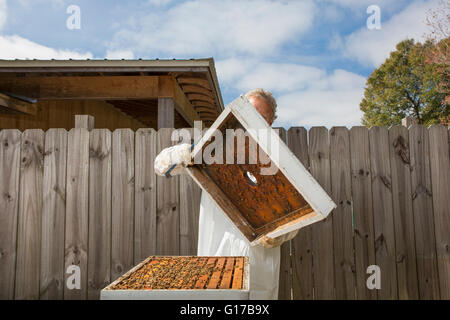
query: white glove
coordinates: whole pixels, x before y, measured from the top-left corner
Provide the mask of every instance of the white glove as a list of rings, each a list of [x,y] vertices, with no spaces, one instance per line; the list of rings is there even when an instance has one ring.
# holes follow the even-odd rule
[[[164,176],[167,171],[175,164],[176,166],[170,173],[171,177],[172,176],[182,173],[184,168],[188,165],[192,164],[191,154],[190,149],[191,145],[187,144],[180,144],[165,149],[161,151],[155,159],[154,166],[155,172],[157,175]]]

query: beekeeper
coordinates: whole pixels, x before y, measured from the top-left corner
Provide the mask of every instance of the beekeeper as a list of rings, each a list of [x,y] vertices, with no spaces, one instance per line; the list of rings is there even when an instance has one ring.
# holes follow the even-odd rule
[[[250,299],[278,299],[280,259],[280,245],[284,242],[290,240],[296,235],[297,230],[274,239],[268,238],[261,240],[260,244],[252,246],[245,236],[231,222],[223,211],[206,192],[202,192],[199,217],[198,256],[249,256],[250,268]],[[183,174],[185,166],[191,164],[190,149],[190,144],[180,144],[163,150],[155,159],[155,170],[158,175],[164,175],[176,163],[176,168],[171,171],[170,175]],[[277,104],[272,94],[262,89],[257,89],[249,92],[245,95],[248,100],[271,126],[276,117]]]

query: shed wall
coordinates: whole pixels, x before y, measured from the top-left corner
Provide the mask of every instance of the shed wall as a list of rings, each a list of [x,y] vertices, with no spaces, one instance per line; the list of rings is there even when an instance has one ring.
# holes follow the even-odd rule
[[[38,129],[47,130],[50,128],[64,128],[68,130],[74,127],[74,115],[87,114],[95,117],[95,128],[106,128],[112,130],[119,128],[130,128],[134,130],[147,127],[146,125],[122,112],[110,104],[103,101],[91,100],[41,100],[37,102],[38,110],[36,116],[26,115],[0,114],[0,129],[18,129],[22,131],[28,129]]]

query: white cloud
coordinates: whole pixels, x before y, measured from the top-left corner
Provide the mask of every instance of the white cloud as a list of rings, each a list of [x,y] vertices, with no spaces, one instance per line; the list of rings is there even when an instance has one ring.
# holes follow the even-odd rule
[[[412,0],[334,0],[314,0],[318,7],[319,14],[316,16],[321,20],[321,24],[346,23],[350,18],[353,20],[361,20],[364,24],[364,19],[369,17],[373,12],[367,13],[368,6],[376,5],[380,8],[381,16],[388,15],[396,12],[400,9],[405,6],[407,2]]]
[[[132,51],[130,50],[124,50],[112,51],[108,50],[105,58],[108,59],[134,59],[134,55]]]
[[[366,78],[354,73],[343,70],[337,69],[330,73],[323,69],[297,64],[257,62],[236,58],[216,62],[218,75],[225,87],[230,87],[242,94],[254,88],[261,87],[274,93],[278,103],[278,117],[275,126],[324,126],[360,125],[362,113],[358,108],[363,95]]]
[[[86,53],[80,53],[68,50],[58,50],[41,45],[16,35],[11,36],[0,36],[0,55],[0,59],[70,59],[68,58],[77,59],[83,59],[92,58],[92,54],[88,52]]]
[[[306,89],[280,95],[278,98],[279,112],[277,121],[286,126],[325,126],[329,127],[336,126],[347,126],[360,125],[362,116],[359,106],[363,95],[366,78],[356,74],[343,70],[337,69],[331,74],[326,74],[323,72],[321,77],[315,81],[311,81]]]
[[[7,4],[6,0],[0,0],[0,30],[5,26],[7,19]]]
[[[336,4],[340,6],[349,7],[358,7],[358,8],[362,7],[366,7],[372,5],[384,6],[385,5],[392,5],[393,0],[322,0],[322,2],[327,2]],[[403,0],[398,0],[395,2],[401,1]]]
[[[363,65],[375,67],[379,66],[388,57],[390,52],[395,49],[396,44],[401,41],[408,38],[413,38],[420,41],[423,40],[423,36],[428,30],[425,21],[427,10],[434,5],[436,1],[427,2],[423,1],[417,1],[407,7],[399,13],[391,17],[391,19],[381,24],[381,30],[369,30],[365,27],[353,33],[346,37],[343,43],[343,51],[345,56],[355,59]]]
[[[225,84],[233,84],[236,80],[244,75],[257,63],[256,60],[247,59],[241,58],[242,59],[234,58],[228,58],[230,59],[220,60],[216,62],[216,68],[219,80]]]
[[[32,6],[30,5],[35,5],[39,2],[44,3],[48,3],[50,2],[53,7],[62,7],[64,4],[64,0],[23,0],[18,0],[18,2],[24,7],[29,8]]]
[[[390,0],[319,0],[323,3],[333,4],[337,6],[349,8],[355,10],[353,11],[358,11],[362,14],[366,14],[366,8],[372,5],[378,5],[383,12],[390,12],[394,11],[404,5],[408,0],[394,0],[396,1]]]
[[[256,55],[268,55],[272,54],[283,45],[290,41],[296,41],[312,26],[315,7],[311,0],[277,2],[266,0],[241,1],[233,0],[194,0],[178,4],[165,11],[150,14],[138,21],[137,28],[129,29],[124,29],[116,33],[111,48],[127,47],[136,52],[141,52],[155,56],[159,54],[172,55],[207,55],[226,54],[231,57],[234,53],[240,53]]]
[[[355,88],[344,90],[340,90],[332,88],[327,90],[309,90],[296,92],[278,97],[278,101],[279,109],[277,122],[286,127],[295,126],[325,126],[329,128],[333,126],[350,126],[361,125],[362,112],[358,109],[363,93],[363,88]]]
[[[312,84],[316,83],[324,77],[326,73],[325,71],[318,68],[295,64],[277,63],[261,63],[253,70],[240,79],[237,83],[238,87],[244,90],[250,90],[256,87],[269,88],[272,90],[279,92],[286,92],[304,89]]]

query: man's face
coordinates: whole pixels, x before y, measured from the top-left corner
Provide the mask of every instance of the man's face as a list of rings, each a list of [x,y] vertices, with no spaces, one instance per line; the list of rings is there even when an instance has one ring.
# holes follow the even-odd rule
[[[274,120],[273,117],[273,112],[272,108],[262,97],[256,96],[252,96],[248,98],[249,101],[255,108],[264,118],[268,123],[271,126]]]

